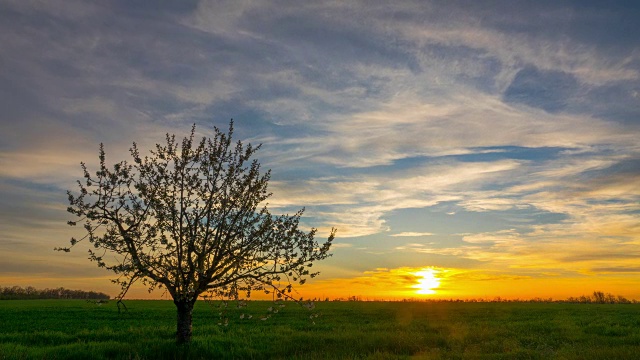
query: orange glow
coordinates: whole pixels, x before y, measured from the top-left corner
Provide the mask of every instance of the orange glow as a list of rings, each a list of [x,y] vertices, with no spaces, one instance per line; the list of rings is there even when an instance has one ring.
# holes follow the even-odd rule
[[[424,267],[378,268],[341,277],[316,278],[302,286],[294,287],[295,291],[292,295],[296,298],[339,299],[348,299],[353,297],[363,300],[393,300],[412,299],[416,300],[447,299],[513,299],[552,298],[557,300],[591,294],[596,290],[623,296],[629,299],[640,299],[640,278],[630,274],[581,274],[571,277],[548,273],[543,274],[534,272],[517,275],[510,272],[485,269],[469,269],[434,267]],[[109,281],[110,276],[53,278],[45,277],[0,276],[0,286],[32,286],[41,289],[61,286],[70,289],[105,292],[113,297],[119,293],[120,288]],[[143,285],[138,283],[131,288],[127,295],[127,299],[171,299],[162,289],[149,293]],[[251,295],[254,300],[271,300],[273,295],[257,292]]]
[[[345,299],[355,296],[364,300],[436,299],[482,299],[489,300],[499,297],[503,299],[515,299],[552,298],[558,300],[584,295],[589,295],[596,290],[624,296],[630,299],[640,299],[640,280],[634,276],[614,274],[596,276],[580,275],[565,277],[553,274],[530,273],[517,275],[509,272],[484,269],[468,269],[433,267],[404,267],[395,269],[379,268],[342,278],[316,280],[298,288],[300,295],[309,298],[317,297],[323,299],[327,297],[333,299],[340,298]]]

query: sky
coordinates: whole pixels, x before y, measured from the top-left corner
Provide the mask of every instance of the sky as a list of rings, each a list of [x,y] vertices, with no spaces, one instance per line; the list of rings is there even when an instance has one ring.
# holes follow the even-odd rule
[[[338,229],[332,257],[316,265],[322,275],[297,290],[303,297],[360,297],[364,299],[439,298],[516,298],[580,296],[598,290],[640,299],[640,26],[640,5],[630,1],[284,1],[0,0],[0,285],[79,288],[117,294],[119,288],[108,281],[113,276],[87,260],[86,248],[78,247],[68,254],[53,251],[53,247],[66,246],[77,230],[67,226],[67,192],[83,174],[78,163],[97,164],[98,143],[104,143],[108,164],[127,159],[132,141],[149,150],[168,133],[186,136],[195,122],[199,136],[212,136],[214,126],[225,130],[233,117],[236,139],[263,146],[255,157],[272,172],[270,208],[273,213],[292,213],[305,206],[304,226],[319,228],[317,240],[324,240],[333,226]],[[161,296],[135,287],[131,297]]]

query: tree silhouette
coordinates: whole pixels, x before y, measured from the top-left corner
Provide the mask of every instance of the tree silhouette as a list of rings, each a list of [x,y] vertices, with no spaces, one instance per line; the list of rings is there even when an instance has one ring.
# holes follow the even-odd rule
[[[178,143],[173,135],[166,134],[166,144],[157,144],[151,155],[142,157],[135,142],[130,150],[134,163],[123,161],[107,168],[104,147],[100,144],[98,170],[92,175],[83,162],[84,179],[78,181],[79,195],[67,192],[70,204],[68,211],[79,218],[67,223],[72,226],[82,222],[86,233],[80,240],[71,237],[71,246],[55,249],[67,252],[80,241],[87,239],[93,248],[89,250],[89,259],[119,276],[112,281],[121,285],[122,291],[117,299],[122,300],[131,284],[139,280],[151,290],[163,286],[172,297],[177,309],[177,342],[190,342],[192,331],[192,310],[200,294],[207,292],[229,298],[238,298],[239,294],[249,297],[253,291],[274,292],[279,298],[290,297],[293,284],[304,284],[308,277],[315,277],[319,272],[310,272],[313,262],[326,258],[335,234],[335,228],[322,246],[314,240],[316,229],[305,232],[298,227],[304,208],[293,215],[272,216],[264,203],[272,195],[266,191],[271,171],[261,174],[259,161],[250,159],[259,148],[240,142],[232,144],[233,124],[231,120],[228,135],[214,127],[215,136],[194,142],[195,124],[190,135]]]

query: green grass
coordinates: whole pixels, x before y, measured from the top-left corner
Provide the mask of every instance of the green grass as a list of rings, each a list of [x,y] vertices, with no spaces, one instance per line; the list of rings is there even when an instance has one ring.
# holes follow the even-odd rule
[[[200,301],[194,311],[194,336],[190,346],[176,346],[174,340],[176,314],[173,303],[168,301],[127,301],[128,312],[119,315],[114,301],[100,306],[83,301],[69,300],[0,301],[0,359],[301,359],[637,359],[640,355],[640,305],[616,305],[541,303],[416,303],[322,302],[311,312],[292,303],[266,321],[260,320],[272,302],[250,302],[247,308],[238,309],[231,306],[225,310],[230,325],[220,326],[220,310]],[[239,319],[242,313],[254,315],[252,319]],[[313,313],[319,314],[314,325],[309,315]]]

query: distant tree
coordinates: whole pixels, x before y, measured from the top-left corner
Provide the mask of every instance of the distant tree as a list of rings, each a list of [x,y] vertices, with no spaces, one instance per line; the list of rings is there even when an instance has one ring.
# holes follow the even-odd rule
[[[598,291],[594,291],[593,294],[594,302],[597,303],[602,304],[606,303],[606,296],[604,292]]]
[[[261,174],[259,162],[250,159],[259,148],[232,142],[233,126],[231,121],[228,135],[214,127],[215,136],[195,142],[195,124],[189,136],[178,143],[173,135],[166,134],[166,144],[157,144],[149,156],[142,156],[135,142],[130,150],[133,162],[120,161],[108,169],[103,144],[99,149],[99,169],[92,174],[83,162],[84,180],[78,181],[79,195],[68,191],[69,210],[78,220],[67,222],[72,226],[82,222],[87,235],[79,240],[72,238],[70,247],[55,249],[68,252],[79,241],[87,239],[94,249],[88,251],[91,260],[119,276],[112,281],[121,285],[122,291],[117,299],[122,300],[131,284],[139,280],[151,290],[163,286],[172,297],[177,309],[177,343],[189,342],[192,334],[192,310],[199,296],[206,291],[226,298],[238,298],[239,294],[249,297],[253,291],[275,292],[279,298],[290,297],[293,283],[304,284],[308,277],[315,277],[318,272],[310,272],[313,262],[327,258],[335,233],[333,229],[326,242],[320,246],[314,239],[316,228],[306,232],[298,227],[304,208],[293,215],[272,216],[264,203],[271,195],[267,190],[270,171]]]
[[[616,301],[616,303],[623,304],[629,304],[632,302],[623,296],[618,294]]]

